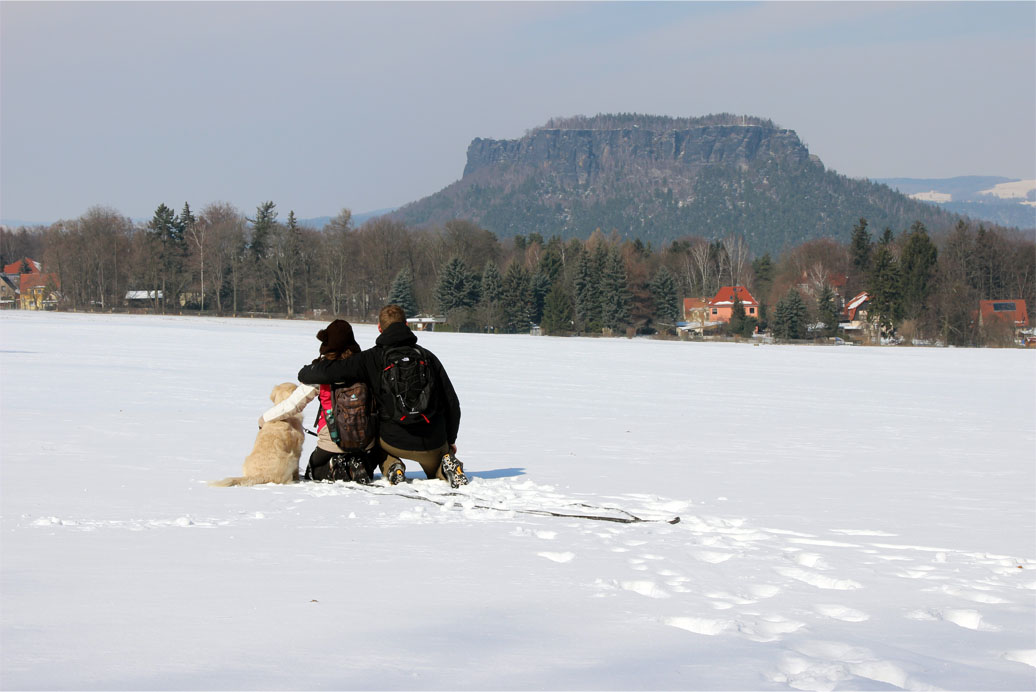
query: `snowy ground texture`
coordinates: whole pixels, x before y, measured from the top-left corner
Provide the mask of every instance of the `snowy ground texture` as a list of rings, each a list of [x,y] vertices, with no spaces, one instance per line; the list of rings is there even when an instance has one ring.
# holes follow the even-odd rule
[[[238,474],[272,385],[288,380],[317,353],[316,322],[12,313],[0,314],[2,385],[2,586],[0,686],[6,689],[397,689],[1036,690],[1036,354],[1030,351],[780,346],[441,334],[420,336],[444,361],[464,408],[459,448],[473,482],[456,495],[441,481],[414,480],[403,488],[338,484],[212,488],[205,481]],[[659,521],[629,524],[539,515],[524,510],[626,517],[618,509]],[[359,344],[372,345],[376,329],[357,325]]]

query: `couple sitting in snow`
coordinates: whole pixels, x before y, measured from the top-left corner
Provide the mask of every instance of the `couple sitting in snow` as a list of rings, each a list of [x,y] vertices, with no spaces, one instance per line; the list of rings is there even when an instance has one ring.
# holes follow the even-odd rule
[[[314,397],[319,399],[321,410],[318,420],[318,445],[311,455],[305,477],[311,480],[350,480],[369,485],[375,467],[394,485],[406,479],[403,458],[418,462],[428,478],[444,479],[454,487],[468,483],[455,452],[460,419],[459,401],[449,377],[436,356],[426,349],[416,346],[417,337],[406,324],[404,311],[398,305],[388,305],[380,311],[378,325],[380,334],[374,347],[362,351],[354,339],[351,324],[338,318],[316,334],[321,343],[319,357],[298,372],[301,384],[289,398],[262,414],[260,425],[299,413]]]

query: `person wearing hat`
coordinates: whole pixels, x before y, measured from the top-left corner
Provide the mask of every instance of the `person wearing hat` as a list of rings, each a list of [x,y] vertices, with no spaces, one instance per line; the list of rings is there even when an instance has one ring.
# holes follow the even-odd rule
[[[327,383],[344,383],[363,382],[369,387],[376,402],[380,424],[378,444],[386,456],[381,465],[382,475],[394,485],[405,480],[404,459],[418,462],[428,479],[436,478],[447,481],[455,488],[468,483],[462,464],[456,456],[456,444],[461,414],[458,397],[448,375],[438,358],[430,350],[417,346],[417,337],[407,326],[403,309],[397,305],[387,305],[380,310],[378,326],[380,334],[373,347],[349,359],[329,360],[319,359],[301,369],[297,377],[301,383],[323,386]],[[400,391],[392,391],[392,369],[404,370],[394,358],[393,353],[405,353],[421,364],[423,391],[426,395],[422,409],[400,418],[395,402],[401,398]]]
[[[333,411],[334,389],[330,384],[313,385],[300,384],[290,397],[265,412],[259,419],[259,426],[301,412],[314,398],[318,398],[321,406],[321,412],[317,420],[317,446],[313,451],[304,477],[309,480],[350,480],[365,484],[371,483],[371,474],[384,458],[376,444],[377,437],[374,433],[362,454],[340,447],[333,438],[324,413]],[[318,357],[313,363],[342,360],[361,352],[361,347],[356,343],[350,323],[340,319],[336,319],[315,335],[321,343]],[[369,414],[372,401],[365,384],[358,384],[353,391],[366,405]]]

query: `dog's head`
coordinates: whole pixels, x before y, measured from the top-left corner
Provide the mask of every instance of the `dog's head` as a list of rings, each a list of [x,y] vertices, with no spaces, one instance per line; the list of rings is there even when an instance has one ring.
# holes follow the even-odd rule
[[[297,384],[286,382],[275,386],[271,392],[270,397],[274,404],[278,404],[282,401],[290,396],[295,391]]]

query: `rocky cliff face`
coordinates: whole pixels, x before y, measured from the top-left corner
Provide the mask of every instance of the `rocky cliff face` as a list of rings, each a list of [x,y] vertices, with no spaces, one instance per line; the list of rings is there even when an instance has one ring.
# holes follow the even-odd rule
[[[706,126],[684,130],[653,131],[637,128],[605,130],[579,129],[539,129],[518,140],[475,139],[468,148],[464,179],[491,179],[502,174],[506,177],[548,171],[561,182],[572,185],[592,185],[598,180],[631,175],[649,179],[668,174],[680,179],[692,180],[701,168],[708,165],[748,165],[760,160],[776,157],[797,164],[805,163],[810,155],[794,132],[759,126]]]
[[[817,237],[847,238],[855,221],[863,215],[876,227],[906,228],[917,219],[931,226],[950,223],[950,215],[876,184],[851,180],[829,171],[807,150],[795,132],[758,119],[744,120],[726,116],[679,120],[649,116],[599,116],[549,124],[515,140],[476,139],[469,145],[463,178],[436,194],[403,207],[393,215],[413,225],[440,224],[455,218],[466,218],[503,237],[536,232],[544,236],[586,237],[598,228],[660,244],[689,234],[716,239],[731,233],[743,233],[756,252],[773,251]]]

